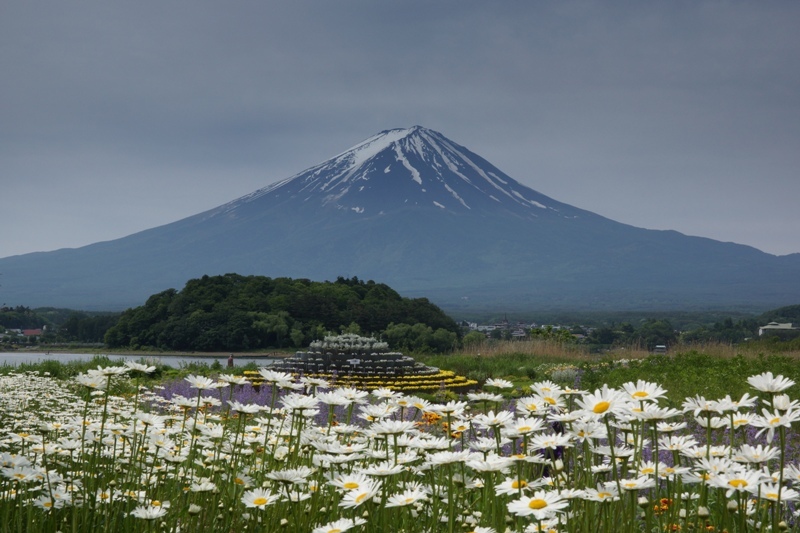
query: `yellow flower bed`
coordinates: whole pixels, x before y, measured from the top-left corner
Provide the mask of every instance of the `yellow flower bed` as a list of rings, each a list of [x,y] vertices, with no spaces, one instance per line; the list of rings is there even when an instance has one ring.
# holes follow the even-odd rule
[[[387,388],[393,390],[406,392],[415,391],[432,391],[444,389],[463,389],[475,387],[479,383],[462,376],[457,376],[453,371],[441,370],[434,374],[398,376],[379,378],[368,376],[339,375],[334,378],[337,385],[355,387],[370,390],[381,388]],[[263,379],[258,371],[244,371],[245,377],[255,386],[263,384]],[[308,373],[307,377],[333,380],[334,376],[329,373]]]

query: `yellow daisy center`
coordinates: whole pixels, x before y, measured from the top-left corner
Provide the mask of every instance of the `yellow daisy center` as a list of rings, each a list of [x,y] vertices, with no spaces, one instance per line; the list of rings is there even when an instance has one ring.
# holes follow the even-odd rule
[[[359,485],[357,482],[345,482],[343,486],[344,488],[349,490],[356,489],[360,486]]]
[[[257,506],[264,505],[269,501],[266,498],[262,497],[258,497],[253,500],[253,504]]]
[[[634,398],[644,398],[649,396],[649,393],[645,391],[637,391],[631,395]]]
[[[604,499],[612,496],[612,494],[607,492],[598,492],[598,494],[597,495],[599,499]]]
[[[767,493],[765,496],[767,497],[765,498],[777,500],[779,495],[777,494],[779,493]]]
[[[547,503],[545,500],[541,499],[531,499],[528,505],[530,509],[538,510],[547,507]]]
[[[527,486],[528,485],[526,481],[524,480],[516,480],[511,483],[511,487],[515,489],[523,488]]]
[[[603,401],[599,402],[594,406],[593,411],[596,414],[601,414],[607,411],[610,407],[610,402],[606,401]]]
[[[368,493],[362,493],[355,498],[355,502],[359,504],[367,497]]]
[[[728,484],[735,488],[743,488],[747,486],[748,486],[748,484],[746,480],[742,479],[733,479],[728,482]]]

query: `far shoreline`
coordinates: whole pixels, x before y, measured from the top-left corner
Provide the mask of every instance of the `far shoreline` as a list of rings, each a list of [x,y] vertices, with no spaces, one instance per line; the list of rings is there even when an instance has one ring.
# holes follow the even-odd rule
[[[144,358],[151,357],[189,357],[214,359],[227,358],[232,354],[235,360],[237,357],[253,359],[276,359],[290,357],[294,353],[284,352],[207,352],[185,351],[149,351],[127,350],[106,350],[94,348],[68,347],[49,348],[38,346],[9,350],[0,348],[0,354],[48,354],[56,357],[60,354],[83,354],[93,356],[105,356],[109,355],[118,356],[140,357]]]

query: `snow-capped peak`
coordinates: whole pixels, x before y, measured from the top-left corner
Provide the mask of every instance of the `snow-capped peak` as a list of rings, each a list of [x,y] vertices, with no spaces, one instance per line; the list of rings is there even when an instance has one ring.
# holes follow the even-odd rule
[[[571,216],[563,210],[569,207],[538,193],[514,180],[480,157],[436,132],[420,126],[385,130],[359,143],[348,150],[297,175],[262,189],[219,208],[228,211],[265,196],[286,201],[294,199],[305,205],[327,206],[366,216],[389,212],[393,209],[434,208],[438,211],[476,211],[503,209],[525,217],[537,217],[545,213]]]
[[[396,142],[408,136],[419,127],[414,128],[386,130],[360,143],[348,150],[334,157],[335,161],[347,160],[353,168],[359,166]]]

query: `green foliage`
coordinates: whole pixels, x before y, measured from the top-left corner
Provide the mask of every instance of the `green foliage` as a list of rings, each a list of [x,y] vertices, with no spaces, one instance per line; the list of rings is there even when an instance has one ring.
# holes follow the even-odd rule
[[[58,328],[58,332],[56,337],[56,341],[67,342],[98,343],[103,342],[106,332],[117,323],[120,313],[108,313],[93,315],[82,312],[72,311],[68,317]]]
[[[14,307],[0,307],[0,326],[10,329],[30,329],[41,328],[42,326],[51,324],[48,320],[30,308],[22,306]]]
[[[603,358],[578,363],[567,356],[563,358],[534,356],[518,353],[487,356],[456,354],[419,356],[418,360],[428,365],[455,371],[460,375],[483,382],[487,379],[500,377],[516,382],[525,379],[531,381],[549,379],[568,386],[576,386],[584,390],[592,391],[606,384],[612,387],[618,387],[627,382],[642,380],[658,383],[666,389],[669,402],[678,407],[685,398],[702,395],[710,399],[722,398],[728,394],[737,399],[747,392],[753,392],[746,380],[750,376],[768,371],[782,375],[800,384],[800,366],[795,358],[778,354],[747,357],[741,355],[731,358],[723,358],[696,351],[690,351],[668,355],[653,355],[641,360],[626,360]]]
[[[678,334],[670,322],[667,320],[647,319],[639,328],[633,338],[633,343],[645,347],[649,350],[653,350],[656,345],[664,345],[668,346],[673,345],[678,341]]]
[[[594,329],[587,337],[587,343],[594,345],[606,346],[621,345],[629,345],[636,331],[632,324],[627,322],[623,322],[619,324],[615,324]]]
[[[417,360],[427,365],[454,371],[457,375],[462,375],[482,383],[489,378],[499,378],[509,376],[528,377],[540,375],[537,368],[544,363],[555,362],[552,358],[535,357],[527,354],[517,353],[512,353],[495,356],[487,356],[460,354],[440,355],[426,355],[416,356]],[[563,357],[563,361],[570,360]]]
[[[394,348],[407,347],[412,350],[442,351],[452,349],[458,342],[458,328],[455,322],[427,300],[403,298],[388,286],[370,281],[340,278],[333,282],[313,282],[309,280],[227,274],[223,276],[207,276],[189,281],[181,292],[171,289],[151,296],[143,306],[125,311],[115,326],[108,330],[104,339],[109,347],[151,348],[181,351],[237,351],[270,348],[300,348],[332,331],[340,329],[378,334],[392,325],[411,327],[411,334],[397,335],[400,345]]]
[[[733,344],[742,342],[756,334],[758,327],[758,323],[755,319],[740,320],[735,322],[729,317],[708,327],[702,326],[693,330],[688,331],[681,335],[681,340],[688,343],[709,342],[716,342],[729,343]]]
[[[776,335],[767,335],[766,337],[753,339],[743,344],[748,350],[761,352],[776,353],[795,352],[800,351],[800,336],[795,336],[792,338],[784,339],[780,336]]]
[[[774,321],[777,322],[789,322],[800,323],[800,305],[793,305],[779,308],[766,312],[760,316],[758,322],[764,324]]]
[[[700,394],[710,399],[721,398],[728,394],[737,399],[746,392],[753,393],[746,381],[747,377],[769,371],[775,374],[781,374],[800,383],[800,367],[794,358],[778,355],[762,356],[749,358],[740,355],[733,358],[721,358],[694,351],[669,356],[663,355],[654,355],[639,361],[624,361],[602,360],[595,363],[585,363],[581,365],[582,373],[580,387],[585,390],[593,390],[607,384],[613,387],[617,387],[627,382],[640,379],[661,384],[667,391],[667,397],[675,403],[680,403],[683,399]]]
[[[56,359],[50,359],[35,363],[22,363],[18,365],[7,365],[0,366],[0,374],[6,375],[12,372],[24,373],[30,371],[37,371],[43,373],[47,373],[51,376],[58,379],[69,379],[90,369],[94,369],[100,366],[104,367],[109,366],[120,366],[124,363],[121,361],[113,361],[106,356],[102,355],[95,355],[89,360],[77,360],[61,362]]]
[[[408,352],[419,353],[438,353],[449,352],[458,346],[458,334],[440,327],[434,331],[432,327],[422,323],[417,323],[413,325],[391,323],[385,330],[383,336],[392,349]]]
[[[530,332],[531,338],[558,342],[559,343],[572,343],[576,341],[569,329],[557,328],[549,325],[543,328],[533,328]]]
[[[477,331],[471,331],[465,335],[462,342],[465,347],[473,347],[483,345],[486,341],[486,337],[484,333]]]

